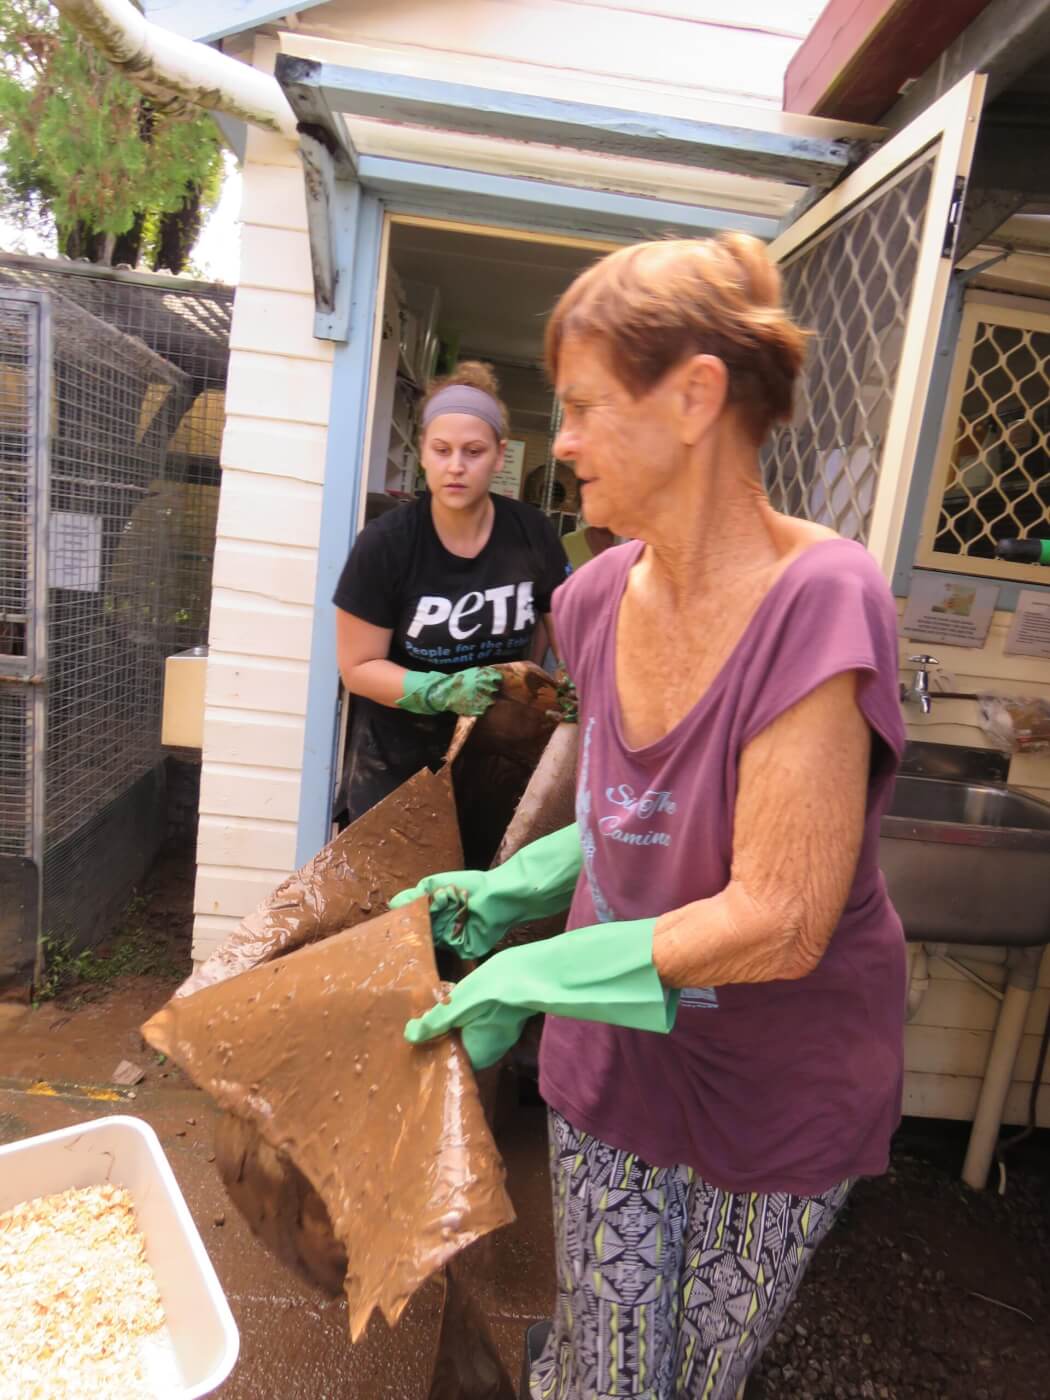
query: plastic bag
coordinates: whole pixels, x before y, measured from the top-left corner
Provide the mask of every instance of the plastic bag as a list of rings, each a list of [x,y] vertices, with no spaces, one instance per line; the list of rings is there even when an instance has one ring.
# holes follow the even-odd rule
[[[1009,697],[994,695],[979,695],[978,700],[979,725],[997,749],[1009,754],[1026,754],[1050,751],[1050,700],[1034,697]]]

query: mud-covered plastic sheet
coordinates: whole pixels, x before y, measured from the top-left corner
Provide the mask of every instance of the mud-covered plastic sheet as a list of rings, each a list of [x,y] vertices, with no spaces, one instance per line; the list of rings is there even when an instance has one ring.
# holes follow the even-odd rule
[[[416,1048],[403,1039],[404,1022],[432,1006],[440,994],[425,898],[167,1005],[142,1030],[150,1045],[171,1057],[219,1106],[252,1125],[269,1147],[287,1157],[318,1193],[346,1261],[345,1282],[352,1339],[359,1338],[376,1306],[393,1325],[416,1289],[458,1252],[514,1218],[499,1154],[489,1131],[468,1059],[454,1037]]]
[[[391,896],[435,871],[485,866],[570,818],[575,726],[557,726],[555,683],[536,666],[520,663],[504,667],[502,694],[482,719],[461,719],[445,766],[437,775],[423,770],[360,818],[278,888],[180,988],[171,1002],[142,1029],[149,1042],[172,1057],[223,1109],[215,1133],[216,1164],[232,1200],[261,1240],[290,1268],[334,1295],[346,1286],[355,1341],[374,1306],[394,1320],[413,1289],[469,1243],[513,1218],[477,1085],[457,1046],[446,1040],[424,1053],[407,1046],[401,1033],[412,996],[432,1005],[437,985],[433,949],[418,927],[400,953],[388,954],[389,1011],[365,1016],[364,1005],[379,1005],[386,994],[375,970],[378,945],[402,914],[386,916]],[[511,1393],[487,1328],[465,1285],[473,1255],[436,1275],[445,1298],[431,1400],[503,1400]],[[410,1176],[421,1188],[437,1172],[436,1188],[400,1194],[394,1222],[372,1239],[377,1221],[389,1214],[388,1190],[399,1192]],[[402,1154],[386,1187],[379,1184],[393,1122],[413,1125],[397,1141]],[[377,1036],[391,1056],[391,1079],[365,1080],[365,1067],[376,1055]],[[392,1250],[398,1265],[390,1281],[380,1278],[382,1258]],[[424,1081],[406,1067],[424,1063],[438,1068]],[[362,1102],[357,1089],[377,1089]],[[536,925],[516,937],[537,936]]]
[[[178,988],[176,998],[192,994],[385,911],[392,896],[436,871],[461,868],[463,859],[450,773],[447,767],[436,774],[422,770],[343,831],[300,870],[286,880],[253,913],[245,918],[229,939]]]

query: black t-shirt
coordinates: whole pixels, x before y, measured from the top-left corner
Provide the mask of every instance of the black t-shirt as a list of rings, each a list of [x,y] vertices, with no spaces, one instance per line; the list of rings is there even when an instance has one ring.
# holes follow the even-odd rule
[[[537,619],[550,611],[551,595],[571,570],[557,536],[548,519],[535,507],[501,496],[492,496],[495,514],[490,539],[476,558],[456,557],[443,547],[432,522],[430,497],[425,497],[373,520],[356,539],[333,596],[334,605],[373,625],[393,630],[388,659],[411,670],[453,672],[473,666],[508,662],[528,658]],[[437,766],[451,737],[455,716],[415,716],[355,696],[344,795],[348,789],[351,820],[424,765]]]
[[[537,617],[550,611],[552,593],[569,572],[566,556],[550,522],[537,508],[502,496],[492,496],[495,512],[490,539],[476,558],[460,558],[444,548],[433,525],[428,496],[372,521],[357,538],[334,593],[334,605],[376,626],[393,629],[389,659],[412,670],[455,672],[472,666],[508,662],[528,657]]]

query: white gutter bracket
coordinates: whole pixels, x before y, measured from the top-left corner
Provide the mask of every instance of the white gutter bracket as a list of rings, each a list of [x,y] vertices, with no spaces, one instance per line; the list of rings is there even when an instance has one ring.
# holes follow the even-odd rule
[[[196,107],[213,112],[221,112],[293,139],[296,135],[296,118],[276,78],[205,45],[179,36],[145,19],[130,0],[55,0],[58,9],[69,22],[162,111],[179,112]]]

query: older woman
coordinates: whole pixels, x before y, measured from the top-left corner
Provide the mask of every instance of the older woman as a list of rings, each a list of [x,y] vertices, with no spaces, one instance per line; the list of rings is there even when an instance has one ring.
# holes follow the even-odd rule
[[[492,956],[406,1034],[419,1041],[457,1026],[476,1064],[490,1063],[513,1041],[531,1010],[547,1010],[540,1087],[550,1108],[558,1293],[552,1333],[531,1377],[533,1397],[730,1397],[738,1392],[777,1327],[813,1254],[858,1176],[883,1172],[900,1107],[905,979],[903,934],[878,867],[878,833],[904,739],[896,681],[895,613],[886,585],[867,551],[819,526],[775,513],[762,490],[758,452],[773,423],[789,419],[804,338],[783,312],[777,273],[758,242],[735,235],[714,240],[647,244],[616,252],[580,277],[554,311],[547,348],[565,416],[557,453],[575,466],[587,519],[634,541],[606,552],[561,588],[553,606],[558,637],[579,694],[581,738],[576,826],[537,843],[496,871],[440,874],[402,897],[429,894],[436,937],[474,956],[494,946],[510,922],[571,904],[568,934]]]

